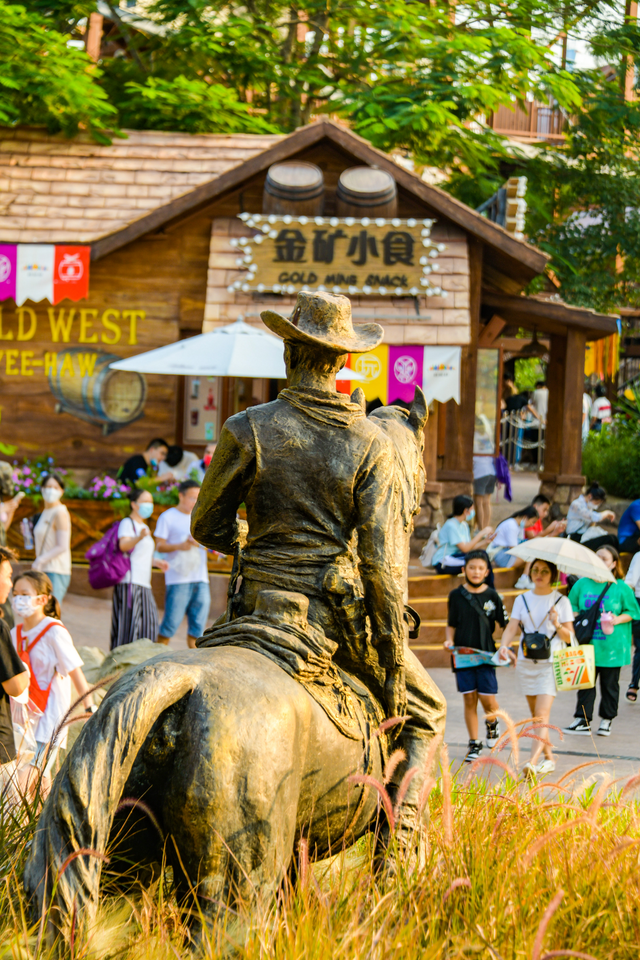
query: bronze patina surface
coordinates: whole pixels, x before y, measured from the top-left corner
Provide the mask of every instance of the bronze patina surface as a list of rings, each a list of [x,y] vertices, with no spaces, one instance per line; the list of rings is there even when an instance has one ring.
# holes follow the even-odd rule
[[[133,811],[139,827],[125,854],[131,863],[171,861],[180,893],[195,891],[205,918],[236,897],[271,896],[289,867],[298,840],[304,836],[317,857],[353,841],[369,828],[377,808],[375,793],[348,779],[356,772],[381,777],[385,737],[372,735],[384,717],[407,716],[394,741],[407,755],[394,777],[417,765],[422,775],[427,746],[444,725],[445,707],[441,695],[409,649],[405,600],[409,536],[424,484],[422,447],[427,410],[419,390],[410,411],[397,407],[382,408],[367,419],[361,390],[350,399],[336,392],[335,377],[350,351],[367,350],[383,335],[378,325],[353,325],[347,298],[301,293],[291,322],[267,311],[264,321],[284,338],[289,386],[273,401],[227,420],[194,512],[191,531],[201,543],[236,556],[228,612],[200,639],[197,650],[162,654],[116,681],[66,759],[43,809],[25,872],[25,884],[40,914],[48,909],[51,932],[67,933],[72,915],[89,926],[98,902],[102,859],[92,854],[76,856],[58,876],[67,856],[83,848],[105,854],[120,824],[120,798],[141,799],[152,812],[160,832],[142,809]],[[413,778],[403,807],[405,824],[414,826],[421,775]],[[242,501],[247,507],[248,531],[235,517]]]

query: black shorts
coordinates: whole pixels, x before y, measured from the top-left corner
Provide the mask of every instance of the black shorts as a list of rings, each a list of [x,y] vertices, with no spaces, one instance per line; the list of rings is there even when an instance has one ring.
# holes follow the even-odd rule
[[[473,481],[473,488],[474,494],[480,496],[493,494],[496,486],[496,476],[492,474],[488,474]]]

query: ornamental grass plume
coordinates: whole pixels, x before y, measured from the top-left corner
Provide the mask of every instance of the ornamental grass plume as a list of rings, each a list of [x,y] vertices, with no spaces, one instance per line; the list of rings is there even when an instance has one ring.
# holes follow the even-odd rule
[[[254,903],[241,901],[228,908],[195,885],[185,900],[178,900],[172,871],[179,866],[170,824],[150,794],[141,800],[125,799],[117,830],[141,830],[151,812],[165,838],[166,860],[145,873],[134,863],[122,882],[113,869],[123,863],[111,841],[105,850],[78,850],[75,855],[111,859],[102,863],[102,893],[96,923],[87,933],[80,922],[74,927],[73,960],[182,960],[202,956],[238,958],[242,960],[350,960],[400,958],[404,960],[434,960],[475,957],[497,960],[549,960],[558,956],[592,960],[637,960],[640,935],[640,807],[637,795],[640,773],[615,784],[608,776],[580,791],[582,777],[593,768],[574,767],[550,789],[515,778],[511,759],[506,773],[499,764],[480,765],[471,777],[451,770],[447,750],[443,747],[439,771],[430,770],[426,856],[420,869],[376,872],[373,839],[368,835],[347,849],[336,848],[333,858],[313,863],[312,830],[296,841],[289,878],[276,896]],[[55,960],[39,935],[44,926],[31,917],[22,889],[22,873],[37,821],[38,797],[11,806],[0,796],[0,956],[25,960]],[[386,793],[383,783],[368,786]],[[60,953],[70,957],[69,943]]]

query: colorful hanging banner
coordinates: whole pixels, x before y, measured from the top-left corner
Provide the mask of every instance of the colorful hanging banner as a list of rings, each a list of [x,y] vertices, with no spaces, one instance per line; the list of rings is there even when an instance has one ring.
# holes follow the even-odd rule
[[[43,244],[23,244],[13,245],[0,245],[0,301],[11,298],[20,306],[27,300],[34,302],[47,300],[54,305],[66,299],[74,301],[87,298],[89,294],[89,276],[90,248],[86,246],[74,246]]]
[[[440,347],[424,347],[423,386],[423,390],[428,404],[435,400],[442,402],[452,399],[458,404],[460,403],[460,381],[461,347],[442,346]]]
[[[337,389],[348,394],[357,386],[361,387],[368,402],[379,400],[384,406],[398,400],[409,403],[413,400],[416,386],[420,385],[429,404],[434,400],[445,402],[450,399],[460,403],[460,378],[461,348],[453,346],[436,347],[417,345],[400,346],[383,344],[371,352],[359,355],[349,355],[348,366],[364,377],[362,381],[338,381]]]
[[[398,399],[409,403],[413,400],[416,386],[423,386],[424,346],[391,346],[389,350],[388,381],[388,404]]]
[[[364,391],[366,401],[379,400],[386,406],[388,402],[388,373],[389,345],[382,344],[369,353],[358,355],[351,367],[358,373],[364,376],[364,380],[356,382]]]

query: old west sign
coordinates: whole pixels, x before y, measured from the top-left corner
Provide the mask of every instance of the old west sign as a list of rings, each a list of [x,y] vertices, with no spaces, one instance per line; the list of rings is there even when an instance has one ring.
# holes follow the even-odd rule
[[[447,295],[431,281],[431,274],[438,271],[437,257],[446,247],[429,239],[433,220],[352,218],[260,215],[243,213],[239,218],[256,231],[253,237],[233,238],[230,243],[243,254],[235,263],[246,270],[245,276],[235,281],[228,290],[286,293],[292,294],[302,289],[328,290],[335,293],[377,295]]]

